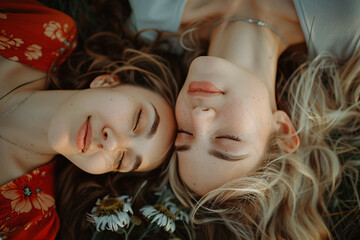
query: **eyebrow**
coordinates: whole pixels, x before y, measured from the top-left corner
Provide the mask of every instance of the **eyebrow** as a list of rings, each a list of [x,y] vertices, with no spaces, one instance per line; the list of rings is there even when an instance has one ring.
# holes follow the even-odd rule
[[[228,161],[238,161],[243,160],[249,157],[249,155],[247,154],[234,155],[222,152],[215,150],[210,150],[208,153],[216,158]],[[189,145],[179,145],[181,146],[176,146],[175,149],[176,151],[181,152],[187,151],[191,149],[191,146]]]
[[[160,122],[160,118],[158,113],[154,105],[152,105],[155,113],[155,119],[151,128],[148,134],[147,133],[147,138],[150,138],[154,136],[158,128]]]
[[[191,147],[188,145],[181,145],[179,146],[175,146],[175,150],[179,152],[190,150]]]
[[[142,156],[138,155],[136,155],[135,159],[135,163],[133,167],[129,172],[136,171],[134,170],[138,169],[142,162],[142,158],[143,160]]]

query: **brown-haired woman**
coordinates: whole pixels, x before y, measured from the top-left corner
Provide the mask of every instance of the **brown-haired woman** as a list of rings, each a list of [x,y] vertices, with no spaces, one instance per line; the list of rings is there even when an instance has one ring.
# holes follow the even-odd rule
[[[54,156],[61,154],[71,161],[73,165],[91,174],[101,174],[111,172],[147,172],[159,167],[171,152],[175,131],[175,123],[172,109],[177,91],[177,83],[167,63],[163,58],[147,53],[146,49],[137,50],[126,45],[126,41],[114,34],[105,34],[91,38],[86,44],[99,43],[96,48],[107,49],[107,53],[102,55],[88,49],[88,54],[78,67],[85,75],[86,81],[81,77],[72,80],[71,90],[52,91],[45,88],[55,89],[61,87],[64,74],[60,74],[59,81],[48,82],[50,76],[55,76],[63,59],[74,49],[77,32],[75,24],[71,18],[60,12],[50,9],[35,1],[18,1],[4,1],[0,2],[1,40],[0,44],[1,64],[1,120],[0,143],[2,164],[1,173],[1,212],[0,233],[2,238],[9,237],[47,239],[54,239],[59,228],[59,219],[55,209],[53,193]]]

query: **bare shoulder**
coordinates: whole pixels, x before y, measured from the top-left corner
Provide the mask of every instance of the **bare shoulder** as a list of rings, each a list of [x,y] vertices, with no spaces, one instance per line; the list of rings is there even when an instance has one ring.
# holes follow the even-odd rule
[[[31,81],[37,79],[43,78],[42,80],[38,80],[36,84],[31,86],[33,88],[37,88],[41,89],[45,84],[45,80],[46,74],[45,72],[11,60],[5,58],[1,56],[0,57],[0,96],[4,96],[7,93],[16,87],[20,85]]]

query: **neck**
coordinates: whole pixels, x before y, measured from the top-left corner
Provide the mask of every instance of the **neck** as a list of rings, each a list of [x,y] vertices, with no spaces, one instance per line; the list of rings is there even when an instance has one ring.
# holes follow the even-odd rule
[[[276,111],[275,85],[278,59],[287,46],[279,36],[268,27],[261,27],[257,25],[243,21],[230,21],[219,24],[211,33],[208,55],[222,58],[232,62],[250,72],[263,82],[267,88],[269,93],[272,109]],[[294,17],[292,18],[288,17],[289,14],[284,14],[277,12],[272,12],[268,9],[260,8],[255,4],[248,3],[247,1],[243,1],[243,5],[238,10],[235,15],[228,15],[223,18],[228,18],[240,16],[261,20],[271,26],[283,35],[290,45],[304,41],[300,26]],[[287,11],[296,15],[295,10],[291,4],[289,7],[292,11]]]
[[[55,155],[56,153],[50,146],[48,142],[48,130],[50,122],[60,106],[62,105],[65,100],[77,92],[78,91],[63,91],[57,90],[55,91],[37,91],[25,102],[23,104],[19,105],[17,109],[7,115],[4,119],[0,119],[1,123],[1,135],[31,151],[44,154]],[[26,91],[22,91],[13,96],[7,103],[10,106],[14,106],[31,94],[35,90]]]
[[[0,121],[0,135],[3,137],[0,140],[0,165],[5,167],[0,169],[0,185],[21,176],[40,166],[45,164],[52,160],[56,153],[55,151],[51,149],[48,143],[48,127],[52,117],[63,101],[69,96],[70,92],[60,91],[37,91],[33,89],[26,89],[15,93],[3,99],[6,102],[0,112],[0,116],[4,116]],[[11,109],[17,105],[13,112]]]
[[[35,92],[31,97],[20,105],[13,111],[9,112],[7,116],[0,120],[0,135],[7,139],[8,141],[0,139],[0,164],[7,167],[0,169],[0,184],[21,176],[30,171],[47,163],[52,160],[57,153],[50,146],[48,140],[48,128],[53,117],[62,104],[71,96],[78,92],[77,90],[65,91],[47,91],[41,90]],[[19,103],[35,91],[27,89],[16,93],[7,101],[6,105],[10,106],[14,106]],[[10,141],[16,144],[8,143]]]
[[[58,90],[54,91],[37,91],[26,101],[11,112],[4,118],[0,120],[0,135],[8,140],[0,139],[0,165],[7,167],[0,169],[0,184],[21,176],[30,171],[47,163],[52,160],[57,153],[50,146],[48,140],[48,130],[51,120],[64,101],[78,91],[63,91]],[[35,90],[23,90],[14,95],[7,101],[6,105],[10,106],[14,106],[30,95]],[[10,141],[16,144],[8,143]]]
[[[253,74],[267,86],[271,99],[271,105],[275,110],[275,84],[277,65],[277,61],[281,53],[285,49],[285,44],[269,30],[244,22],[230,22],[216,28],[211,37],[208,55],[223,58],[235,64]]]
[[[37,79],[41,79],[31,84],[21,87],[21,89],[43,89],[45,86],[46,72],[36,69],[20,63],[19,62],[15,62],[0,56],[0,96],[3,96],[8,93],[13,89],[25,83],[31,82],[33,80]],[[0,107],[8,100],[4,98],[4,99],[0,101]]]

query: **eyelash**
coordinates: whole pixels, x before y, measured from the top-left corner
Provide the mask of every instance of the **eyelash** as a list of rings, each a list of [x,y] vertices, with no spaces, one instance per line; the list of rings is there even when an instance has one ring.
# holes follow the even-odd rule
[[[190,133],[183,130],[178,130],[177,133],[183,133],[188,135],[192,135],[190,136],[194,135]]]
[[[241,140],[242,139],[237,136],[233,135],[227,135],[223,136],[215,137],[217,138],[221,138],[219,139],[223,138],[232,140],[240,142]]]
[[[138,126],[139,123],[143,115],[143,113],[142,109],[140,109],[137,119],[135,126],[134,125],[133,131],[135,131]]]
[[[125,156],[125,152],[124,151],[120,159],[117,167],[115,168],[119,170],[121,166],[123,160]]]
[[[237,136],[233,135],[223,135],[225,136],[220,136],[215,138],[222,139],[228,139],[240,142],[241,140],[241,138]],[[192,135],[190,136],[194,135],[190,133],[183,130],[178,130],[177,133],[183,133],[188,135]]]

